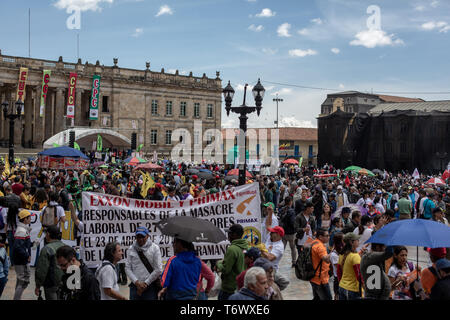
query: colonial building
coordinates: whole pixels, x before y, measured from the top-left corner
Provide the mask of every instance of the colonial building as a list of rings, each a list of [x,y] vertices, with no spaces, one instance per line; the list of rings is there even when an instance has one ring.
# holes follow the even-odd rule
[[[278,147],[279,160],[282,161],[289,157],[293,157],[297,160],[303,156],[303,165],[313,164],[317,164],[318,138],[318,128],[312,128],[284,127],[278,129],[278,137],[276,134],[277,128],[265,128],[247,129],[248,140],[247,145],[249,159],[262,159],[265,154],[270,158],[276,151],[274,148]],[[228,146],[232,146],[236,145],[238,140],[234,137],[238,134],[238,129],[227,129],[222,129],[223,141],[223,150],[227,150],[226,154],[230,153]],[[227,136],[228,130],[236,133]],[[254,142],[250,142],[253,138]],[[267,150],[265,153],[263,149]]]
[[[163,68],[160,72],[150,70],[150,63],[147,61],[145,70],[138,70],[119,67],[116,57],[113,66],[103,66],[98,60],[95,64],[79,61],[75,63],[65,62],[61,56],[58,61],[35,59],[3,55],[0,50],[0,103],[6,101],[11,105],[17,101],[16,94],[21,66],[28,69],[25,91],[24,114],[21,120],[16,120],[14,137],[16,145],[41,149],[46,141],[55,141],[68,145],[68,129],[75,128],[77,133],[76,140],[83,149],[91,150],[93,141],[97,140],[97,134],[103,135],[103,147],[129,149],[132,133],[136,133],[137,145],[144,144],[143,150],[147,153],[151,153],[155,150],[160,154],[169,155],[172,148],[179,141],[173,141],[172,134],[176,128],[186,128],[193,137],[194,120],[202,120],[202,133],[208,129],[221,128],[221,100],[222,86],[218,71],[215,78],[208,78],[204,73],[202,77],[193,77],[192,72],[188,75],[166,73]],[[98,101],[98,120],[89,120],[89,112],[94,75],[100,76],[100,93]],[[76,73],[74,122],[67,118],[67,108],[70,73]],[[40,116],[40,103],[44,69],[51,71],[43,116]],[[0,143],[6,147],[9,136],[9,123],[0,112]],[[200,136],[204,146],[207,142]]]
[[[332,163],[337,167],[344,168],[352,164],[370,169],[379,168],[397,172],[403,170],[411,172],[416,168],[423,172],[436,172],[445,170],[450,159],[450,101],[423,101],[419,102],[381,103],[362,113],[349,112],[339,107],[332,113],[319,116],[318,121],[319,130],[318,134],[319,144],[318,162],[320,166],[326,163]],[[406,99],[401,97],[397,99]]]

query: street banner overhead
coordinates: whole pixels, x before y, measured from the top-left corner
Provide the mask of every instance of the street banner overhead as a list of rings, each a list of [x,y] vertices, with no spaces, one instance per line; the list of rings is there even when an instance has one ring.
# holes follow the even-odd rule
[[[17,88],[16,101],[20,101],[19,100],[23,102],[25,101],[26,89],[26,83],[28,75],[28,68],[21,67],[20,70],[19,75],[19,79]],[[22,116],[24,113],[24,106],[21,111]]]
[[[77,78],[77,74],[75,73],[70,73],[69,80],[68,94],[67,107],[67,118],[74,118],[75,112],[74,110],[75,106],[75,93]]]
[[[41,91],[40,108],[40,116],[41,118],[44,116],[45,106],[46,99],[48,91],[48,85],[50,80],[51,70],[44,70],[43,73],[42,87]]]
[[[98,75],[94,75],[93,78],[92,90],[91,94],[90,109],[89,119],[92,120],[98,120],[98,107],[100,91],[100,81],[101,77]]]

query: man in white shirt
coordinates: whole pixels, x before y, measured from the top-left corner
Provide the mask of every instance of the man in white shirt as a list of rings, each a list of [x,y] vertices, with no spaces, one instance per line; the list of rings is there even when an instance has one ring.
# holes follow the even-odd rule
[[[275,273],[278,269],[278,267],[284,252],[284,245],[282,239],[285,233],[283,228],[277,225],[276,227],[268,229],[270,233],[270,238],[266,241],[265,245],[268,251],[269,252],[263,252],[261,255],[273,263]]]
[[[147,228],[143,227],[138,227],[136,231],[136,241],[128,250],[125,267],[127,276],[131,279],[130,290],[130,300],[157,300],[158,290],[160,289],[158,286],[159,277],[162,273],[162,262],[161,253],[159,247],[149,239],[149,232]]]
[[[113,242],[106,245],[104,252],[104,259],[102,264],[96,272],[95,275],[99,283],[100,290],[101,296],[101,300],[129,300],[121,294],[118,283],[118,279],[115,265],[116,266],[119,261],[122,260],[123,253],[119,243],[117,242]]]

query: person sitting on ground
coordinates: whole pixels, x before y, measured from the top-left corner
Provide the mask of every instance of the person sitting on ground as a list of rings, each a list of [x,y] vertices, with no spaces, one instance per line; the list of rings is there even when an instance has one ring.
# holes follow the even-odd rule
[[[244,278],[244,287],[237,292],[231,295],[228,300],[268,300],[264,297],[269,286],[268,283],[266,272],[263,268],[259,267],[251,267],[247,272]]]

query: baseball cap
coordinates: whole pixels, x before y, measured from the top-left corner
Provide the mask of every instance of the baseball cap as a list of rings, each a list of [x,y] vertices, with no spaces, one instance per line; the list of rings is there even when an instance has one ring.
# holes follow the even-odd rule
[[[193,175],[192,178],[193,179],[195,180],[199,178],[198,177],[197,175]]]
[[[272,270],[274,266],[272,262],[265,258],[261,257],[256,259],[253,265],[255,267],[259,267],[263,268],[266,272],[270,270],[272,267]]]
[[[441,259],[446,257],[446,248],[427,248],[428,253],[434,257]]]
[[[436,268],[439,270],[445,269],[449,269],[450,267],[450,260],[449,260],[445,258],[441,259],[436,262]]]
[[[255,247],[251,247],[249,250],[244,251],[245,256],[247,256],[253,259],[254,260],[258,259],[261,255],[261,253],[259,249]]]
[[[141,227],[143,226],[139,227],[138,227],[135,234],[136,236],[138,235],[147,236],[149,233],[148,229],[145,227]]]
[[[18,216],[20,220],[25,218],[32,215],[31,214],[28,210],[21,210],[18,215]]]
[[[342,190],[343,188],[340,184],[337,188],[338,190]]]
[[[283,228],[279,226],[275,226],[274,228],[268,228],[267,230],[271,233],[276,233],[280,235],[282,238],[285,234],[285,232]]]
[[[346,233],[343,240],[346,242],[352,241],[359,240],[361,236],[359,235],[354,234],[353,232],[348,232],[350,233]]]
[[[273,209],[275,209],[275,207],[273,203],[272,202],[268,202],[264,204],[265,207],[269,207],[269,206]]]

